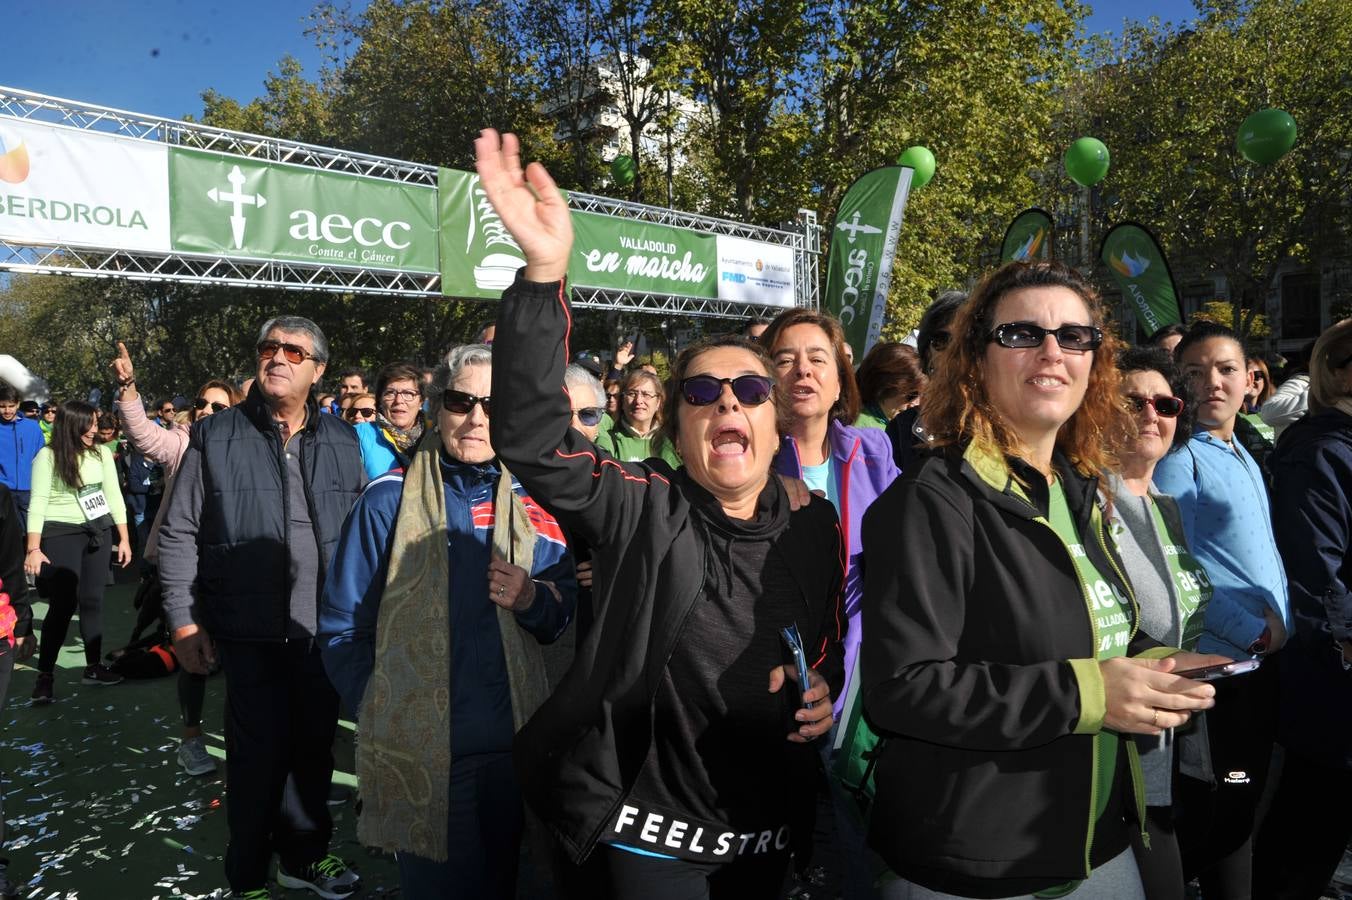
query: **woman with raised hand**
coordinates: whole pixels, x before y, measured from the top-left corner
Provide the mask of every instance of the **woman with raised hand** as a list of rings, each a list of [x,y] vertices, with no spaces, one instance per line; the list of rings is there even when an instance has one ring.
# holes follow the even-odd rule
[[[665,431],[684,466],[676,470],[661,460],[618,462],[571,426],[571,408],[563,387],[571,315],[564,281],[573,240],[568,209],[552,179],[537,162],[523,172],[516,137],[485,130],[476,143],[478,173],[489,199],[525,253],[527,264],[503,299],[497,322],[493,393],[514,399],[492,421],[494,445],[530,491],[593,548],[597,618],[562,683],[521,732],[514,750],[525,797],[576,863],[598,851],[604,854],[617,898],[774,898],[780,894],[793,833],[815,802],[816,740],[831,728],[831,687],[840,685],[840,534],[833,508],[818,498],[793,511],[783,484],[770,474],[783,404],[760,346],[737,335],[708,339],[681,351],[667,389]]]
[[[1059,896],[1079,886],[1085,896],[1123,899],[1144,897],[1129,839],[1146,818],[1133,734],[1159,734],[1211,705],[1213,687],[1171,673],[1223,660],[1163,648],[1141,630],[1139,611],[1099,505],[1100,474],[1115,463],[1107,448],[1131,433],[1113,357],[1118,341],[1105,332],[1098,294],[1080,275],[1058,263],[1010,263],[986,277],[955,317],[921,407],[935,450],[876,500],[864,519],[865,579],[861,675],[864,709],[882,738],[869,840],[899,878],[883,886],[885,898]]]
[[[168,498],[189,440],[191,426],[172,423],[165,427],[149,419],[137,387],[134,366],[125,344],[118,341],[118,355],[111,364],[120,391],[116,405],[129,445],[148,460],[162,467],[164,475],[163,499],[148,532],[145,549],[140,608],[131,641],[135,643],[142,633],[162,612],[157,564],[159,527],[168,508]],[[215,771],[217,767],[204,742],[201,720],[205,698],[206,676],[179,667],[178,694],[183,730],[177,753],[178,764],[189,776],[204,775]],[[192,423],[242,402],[243,395],[234,384],[213,378],[198,390],[189,416]]]
[[[59,408],[50,445],[42,449],[34,459],[24,571],[37,578],[38,591],[50,604],[41,631],[37,679],[32,698],[42,704],[54,699],[54,669],[72,617],[78,609],[86,663],[81,680],[86,685],[112,685],[123,679],[102,664],[102,600],[111,555],[122,568],[131,562],[131,550],[124,504],[111,448],[97,444],[97,409],[81,401],[68,401]]]

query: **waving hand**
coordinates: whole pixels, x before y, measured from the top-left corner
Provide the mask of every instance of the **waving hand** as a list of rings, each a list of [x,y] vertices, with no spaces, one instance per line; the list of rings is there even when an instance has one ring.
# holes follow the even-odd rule
[[[485,129],[475,141],[476,165],[483,189],[504,224],[526,254],[527,262],[525,276],[530,282],[547,283],[562,280],[566,274],[573,240],[572,223],[567,205],[552,178],[540,163],[534,161],[522,171],[519,141],[513,133],[499,135],[494,129]]]

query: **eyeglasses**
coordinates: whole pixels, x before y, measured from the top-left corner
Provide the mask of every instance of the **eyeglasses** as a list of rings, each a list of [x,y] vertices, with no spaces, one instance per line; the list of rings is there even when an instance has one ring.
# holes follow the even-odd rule
[[[603,407],[584,407],[572,411],[582,425],[589,427],[594,426],[599,424],[605,411]]]
[[[723,385],[730,385],[734,395],[741,404],[748,406],[757,406],[768,400],[772,393],[774,382],[769,377],[757,375],[744,375],[733,378],[720,378],[710,375],[697,375],[685,378],[680,383],[680,391],[686,402],[693,406],[707,406],[717,401],[722,394]]]
[[[260,360],[272,359],[280,351],[288,363],[298,365],[309,359],[314,358],[314,354],[299,345],[271,340],[263,340],[257,346],[258,355]]]
[[[1264,381],[1265,377],[1261,371],[1256,370],[1251,373],[1252,377],[1255,381]]]
[[[446,389],[443,395],[443,406],[447,411],[460,415],[469,415],[475,404],[479,404],[482,408],[485,416],[491,416],[491,398],[487,396],[481,397],[453,389]]]
[[[632,402],[640,398],[640,397],[647,401],[651,401],[657,397],[656,393],[648,391],[634,390],[630,390],[623,393],[624,398]]]
[[[214,412],[218,413],[229,408],[228,404],[213,401],[209,404]],[[201,411],[207,407],[208,401],[204,398],[198,397],[193,404],[196,410]]]
[[[1138,413],[1142,412],[1147,405],[1152,406],[1157,414],[1162,417],[1169,418],[1177,417],[1185,407],[1185,400],[1169,395],[1160,395],[1149,397],[1132,395],[1127,397],[1127,401],[1133,410]]]
[[[388,402],[397,399],[406,403],[413,402],[419,398],[419,392],[415,390],[403,389],[402,390],[390,388],[385,390],[382,394],[382,399]]]
[[[998,343],[1003,347],[1016,349],[1040,347],[1048,334],[1053,334],[1062,350],[1087,351],[1096,349],[1102,344],[1103,334],[1099,328],[1089,325],[1064,325],[1055,329],[1047,329],[1030,322],[1016,322],[997,325],[988,335],[987,339]]]
[[[374,418],[378,411],[373,407],[352,407],[345,411],[345,417],[349,419],[354,419],[360,416],[366,418]]]
[[[172,406],[167,406],[160,409],[159,412],[161,416],[168,416],[173,415],[175,411]]]

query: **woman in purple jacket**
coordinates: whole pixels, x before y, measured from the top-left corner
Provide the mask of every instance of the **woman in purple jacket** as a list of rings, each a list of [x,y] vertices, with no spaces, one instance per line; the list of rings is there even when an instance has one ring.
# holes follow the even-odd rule
[[[835,318],[806,309],[792,309],[778,315],[760,339],[770,351],[783,395],[789,399],[789,418],[774,465],[775,472],[805,481],[809,489],[824,496],[837,508],[847,555],[843,606],[847,621],[844,643],[845,683],[835,700],[835,722],[845,721],[844,714],[862,636],[860,613],[863,593],[861,522],[867,507],[899,476],[888,437],[879,429],[853,427],[860,411],[860,394],[846,353],[843,329]],[[834,791],[837,829],[845,846],[846,900],[874,896],[872,867],[865,856],[864,835],[845,810],[843,794]],[[833,731],[831,747],[835,746],[837,726]]]

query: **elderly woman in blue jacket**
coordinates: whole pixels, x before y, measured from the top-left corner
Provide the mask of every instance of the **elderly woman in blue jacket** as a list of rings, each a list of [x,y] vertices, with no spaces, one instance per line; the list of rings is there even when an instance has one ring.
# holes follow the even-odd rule
[[[389,472],[369,485],[347,519],[326,581],[319,631],[325,665],[337,690],[362,723],[356,764],[364,801],[358,832],[362,842],[397,853],[404,897],[513,898],[523,823],[522,799],[511,765],[512,736],[549,694],[540,644],[555,641],[570,621],[575,603],[574,565],[557,522],[535,503],[497,460],[489,435],[492,350],[482,344],[454,349],[432,379],[434,426],[414,450],[405,472]]]

